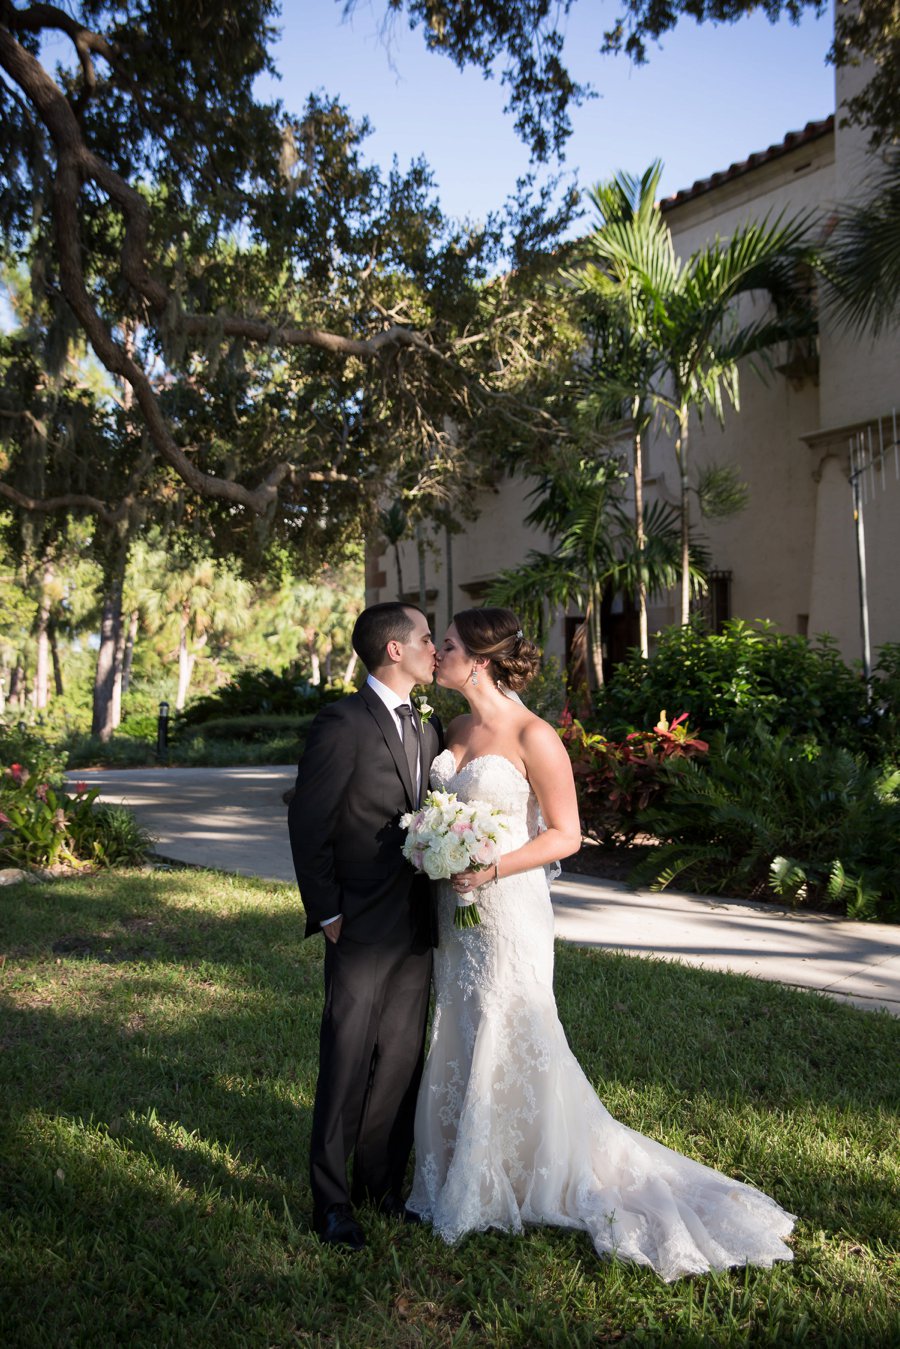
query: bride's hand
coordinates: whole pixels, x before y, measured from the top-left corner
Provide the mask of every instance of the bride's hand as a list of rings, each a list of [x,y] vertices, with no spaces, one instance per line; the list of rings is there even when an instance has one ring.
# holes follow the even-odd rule
[[[458,873],[452,877],[452,885],[456,892],[463,895],[471,893],[492,877],[492,869],[485,870],[470,870]]]

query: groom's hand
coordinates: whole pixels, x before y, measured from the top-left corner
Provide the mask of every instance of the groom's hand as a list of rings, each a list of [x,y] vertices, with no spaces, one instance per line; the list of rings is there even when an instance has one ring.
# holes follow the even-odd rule
[[[342,914],[331,922],[323,926],[322,930],[327,940],[336,943],[340,937],[343,921]]]

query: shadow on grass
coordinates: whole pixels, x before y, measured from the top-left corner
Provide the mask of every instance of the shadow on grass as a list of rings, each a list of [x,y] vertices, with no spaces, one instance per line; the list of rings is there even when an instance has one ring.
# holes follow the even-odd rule
[[[54,1190],[55,1170],[72,1171],[74,1162],[55,1163],[68,1128],[82,1150],[121,1170],[119,1205],[133,1183],[157,1194],[161,1175],[173,1214],[206,1201],[265,1217],[290,1244],[306,1232],[309,1198],[306,1165],[321,999],[321,944],[302,941],[303,912],[288,889],[190,872],[83,878],[50,887],[12,887],[4,894],[5,1009],[2,1033],[3,1115],[25,1182],[7,1180],[8,1196],[50,1235],[68,1208],[65,1185]],[[771,984],[635,958],[560,947],[556,955],[559,1009],[574,1052],[611,1109],[624,1122],[769,1191],[808,1226],[874,1243],[895,1239],[887,1217],[900,1197],[879,1154],[896,1149],[900,1022]],[[78,1201],[91,1214],[90,1167]],[[855,1160],[842,1157],[843,1142],[859,1144]]]

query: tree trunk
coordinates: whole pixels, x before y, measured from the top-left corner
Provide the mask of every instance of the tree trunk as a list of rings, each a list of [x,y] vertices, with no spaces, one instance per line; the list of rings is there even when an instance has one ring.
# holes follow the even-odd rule
[[[638,594],[639,638],[641,653],[645,660],[649,655],[649,643],[647,605],[647,591],[644,558],[646,543],[644,522],[642,438],[640,431],[635,431],[633,443],[633,465],[635,508],[635,539],[638,557]],[[635,407],[634,413],[636,420],[639,415],[639,408]]]
[[[319,686],[321,682],[321,666],[317,648],[318,629],[312,627],[306,628],[304,634],[306,653],[310,668],[310,683],[314,686]]]
[[[4,663],[0,668],[0,715],[4,714],[6,710],[6,686],[9,667]]]
[[[592,688],[595,691],[603,688],[604,684],[602,641],[602,619],[601,615],[602,593],[598,587],[592,587],[587,617],[587,666]]]
[[[679,414],[679,427],[676,445],[676,456],[680,473],[681,549],[681,610],[680,621],[683,626],[688,625],[690,618],[690,505],[688,463],[688,409],[682,408]]]
[[[9,699],[10,704],[16,706],[21,710],[24,706],[26,674],[25,668],[20,659],[16,664],[12,671],[10,682]]]
[[[124,623],[124,615],[121,616],[115,651],[115,663],[112,698],[111,718],[113,729],[117,729],[121,723],[122,711],[123,673],[126,647],[128,632]]]
[[[447,591],[447,628],[452,624],[454,611],[453,590],[454,581],[453,574],[453,557],[452,542],[453,536],[449,527],[445,526],[446,585]]]
[[[419,607],[424,611],[426,607],[427,597],[426,550],[423,525],[419,522],[416,527],[416,543],[418,559],[419,583]]]
[[[47,562],[44,567],[35,630],[37,649],[33,704],[34,708],[39,711],[47,707],[49,699],[50,648],[49,633],[52,604],[50,589],[54,574],[52,563]]]
[[[130,614],[128,631],[123,658],[121,689],[123,697],[127,692],[130,684],[130,678],[133,661],[134,650],[138,631],[139,617],[139,609],[133,609]]]
[[[48,630],[48,634],[54,679],[55,696],[60,697],[64,696],[64,684],[58,644],[57,630],[55,622],[51,620]]]
[[[124,564],[108,582],[104,593],[101,619],[100,638],[96,664],[93,697],[93,710],[91,734],[97,737],[104,743],[110,739],[114,728],[114,691],[116,672],[116,657],[122,620],[122,595]]]
[[[349,685],[353,678],[358,658],[354,650],[349,659],[343,677],[344,683]]]
[[[393,547],[397,577],[397,596],[398,600],[402,599],[404,591],[401,560],[401,553],[399,543],[396,539],[393,543]]]
[[[196,657],[188,650],[188,632],[190,620],[190,612],[189,605],[186,601],[182,607],[180,622],[180,629],[178,659],[179,674],[175,708],[179,712],[184,708]]]

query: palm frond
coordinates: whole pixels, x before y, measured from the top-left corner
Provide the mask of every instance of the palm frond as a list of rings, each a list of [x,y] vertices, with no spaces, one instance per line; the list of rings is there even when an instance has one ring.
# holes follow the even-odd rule
[[[828,284],[826,305],[839,323],[856,332],[869,328],[876,335],[900,323],[900,150],[895,149],[886,156],[885,167],[867,201],[844,212],[818,262]]]

